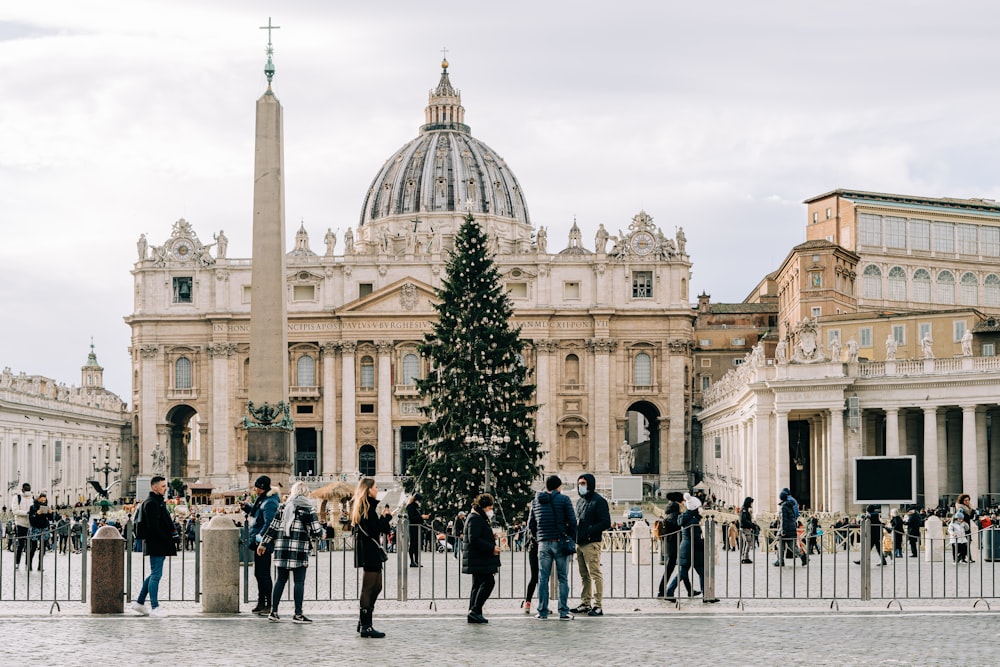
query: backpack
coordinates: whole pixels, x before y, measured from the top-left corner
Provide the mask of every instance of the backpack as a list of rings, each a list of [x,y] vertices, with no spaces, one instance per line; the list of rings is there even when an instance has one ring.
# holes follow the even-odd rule
[[[144,502],[138,505],[133,512],[131,519],[133,527],[133,536],[140,539],[146,538],[146,524],[144,520]]]

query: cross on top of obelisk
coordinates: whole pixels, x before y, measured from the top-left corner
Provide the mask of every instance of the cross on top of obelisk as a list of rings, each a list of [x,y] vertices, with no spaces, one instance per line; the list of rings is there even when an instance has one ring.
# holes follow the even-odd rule
[[[262,26],[259,28],[268,30],[268,42],[266,50],[267,58],[267,62],[265,68],[265,75],[267,79],[269,88],[274,75],[275,70],[272,59],[273,51],[271,36],[271,31],[274,29],[280,29],[280,26],[273,26],[271,23],[271,17],[269,17],[267,26]]]

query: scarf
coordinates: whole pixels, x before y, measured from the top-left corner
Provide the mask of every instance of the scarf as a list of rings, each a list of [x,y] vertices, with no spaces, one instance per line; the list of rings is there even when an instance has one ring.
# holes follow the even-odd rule
[[[291,497],[286,503],[283,510],[282,521],[283,533],[286,537],[290,536],[291,527],[299,510],[308,513],[312,513],[312,505],[306,496],[300,496]]]

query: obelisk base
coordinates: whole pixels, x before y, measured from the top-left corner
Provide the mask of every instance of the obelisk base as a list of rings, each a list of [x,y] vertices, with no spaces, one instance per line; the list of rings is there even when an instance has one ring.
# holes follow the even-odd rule
[[[280,484],[286,494],[290,487],[288,478],[292,472],[290,455],[291,432],[279,429],[260,430],[248,430],[247,437],[247,469],[252,484],[258,475],[266,475],[270,477],[273,484]]]

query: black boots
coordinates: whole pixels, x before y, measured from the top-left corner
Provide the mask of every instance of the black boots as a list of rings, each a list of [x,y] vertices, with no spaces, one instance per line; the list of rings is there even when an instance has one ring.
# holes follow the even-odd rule
[[[360,629],[360,636],[363,638],[385,638],[385,633],[375,630],[372,626],[372,617],[373,611],[372,609],[360,608],[360,619],[359,623]]]

